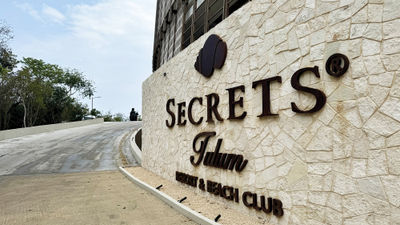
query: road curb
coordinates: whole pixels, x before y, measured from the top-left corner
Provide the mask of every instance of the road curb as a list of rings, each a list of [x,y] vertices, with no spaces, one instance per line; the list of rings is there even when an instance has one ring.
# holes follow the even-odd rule
[[[119,167],[120,172],[128,178],[128,179],[141,188],[149,192],[170,206],[182,214],[191,219],[195,222],[200,224],[209,225],[218,225],[220,224],[215,222],[195,211],[180,203],[175,199],[149,185],[138,179],[131,174],[123,168]]]
[[[129,138],[130,143],[133,150],[133,152],[132,152],[139,165],[141,165],[142,159],[142,152],[137,145],[135,141],[135,137],[137,133],[138,132],[143,128],[140,128],[136,130]]]

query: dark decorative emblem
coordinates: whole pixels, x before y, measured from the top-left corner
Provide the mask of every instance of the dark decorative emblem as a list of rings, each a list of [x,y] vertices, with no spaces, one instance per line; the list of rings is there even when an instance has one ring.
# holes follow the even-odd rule
[[[224,64],[226,58],[227,52],[227,44],[218,36],[213,34],[208,37],[205,43],[202,49],[201,49],[194,65],[196,70],[206,77],[211,77],[214,71],[214,68],[221,69]]]
[[[338,53],[336,53],[329,57],[326,63],[326,70],[328,74],[335,77],[339,77],[346,73],[349,67],[349,59],[345,55]]]

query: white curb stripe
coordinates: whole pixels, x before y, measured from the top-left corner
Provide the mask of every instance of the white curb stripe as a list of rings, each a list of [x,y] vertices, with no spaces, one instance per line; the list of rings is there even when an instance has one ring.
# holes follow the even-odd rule
[[[211,220],[197,212],[180,203],[176,200],[164,193],[145,183],[138,179],[133,176],[123,168],[119,166],[119,169],[127,178],[140,187],[144,189],[154,195],[161,200],[182,214],[191,219],[195,222],[204,225],[220,225],[212,220]]]

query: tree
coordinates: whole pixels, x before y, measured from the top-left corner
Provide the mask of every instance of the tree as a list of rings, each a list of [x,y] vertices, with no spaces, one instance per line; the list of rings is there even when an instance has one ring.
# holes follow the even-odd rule
[[[7,129],[8,125],[9,115],[9,111],[12,106],[16,101],[16,97],[13,92],[15,91],[15,83],[16,81],[9,70],[6,68],[0,67],[0,130],[3,129]]]
[[[21,69],[17,72],[17,96],[24,109],[24,115],[23,120],[24,127],[33,125],[42,124],[48,122],[45,118],[40,118],[40,112],[44,112],[48,111],[48,106],[53,106],[52,110],[60,115],[63,111],[65,106],[73,100],[73,95],[78,93],[85,97],[93,95],[94,91],[93,84],[88,80],[79,72],[75,70],[63,69],[57,65],[45,63],[44,61],[31,58],[24,58],[21,62],[23,65]],[[61,122],[62,117],[56,118],[52,116],[52,122]]]
[[[0,48],[6,48],[7,44],[8,41],[13,38],[12,31],[10,27],[5,24],[5,22],[1,21],[0,22]]]
[[[9,111],[15,102],[15,96],[12,94],[15,90],[15,80],[12,75],[12,71],[15,67],[17,65],[17,61],[16,57],[8,47],[7,42],[12,38],[12,34],[11,29],[2,22],[0,22],[0,129],[7,129],[8,125],[9,117]]]
[[[101,112],[94,108],[90,111],[90,115],[92,115],[96,117],[97,117],[101,116]]]
[[[25,58],[20,62],[22,65],[18,71],[14,72],[7,68],[1,67],[0,74],[0,107],[0,129],[8,129],[8,113],[11,106],[16,103],[21,105],[23,110],[22,123],[24,127],[61,122],[66,119],[76,121],[76,117],[80,118],[84,115],[68,115],[68,113],[88,112],[82,104],[75,104],[74,95],[79,94],[85,97],[94,93],[94,88],[92,82],[88,80],[79,72],[75,70],[63,69],[57,65],[45,63],[44,61],[31,58]],[[16,121],[12,124],[19,124]]]
[[[5,47],[0,47],[0,66],[5,69],[7,69],[10,71],[12,71],[16,66],[18,62],[15,55],[13,54],[11,50]]]
[[[45,63],[43,60],[31,58],[24,58],[19,62],[15,56],[7,45],[8,40],[12,39],[12,33],[10,28],[0,21],[0,130],[20,127],[24,127],[69,121],[81,120],[89,111],[86,105],[80,103],[74,98],[79,95],[83,97],[93,96],[94,92],[94,86],[92,81],[87,80],[82,73],[74,69],[66,69],[54,64]]]
[[[88,107],[78,102],[74,102],[76,101],[72,102],[66,107],[64,109],[61,116],[62,117],[62,121],[79,121],[83,119],[85,115],[87,115],[89,111]]]
[[[58,66],[44,63],[42,60],[38,60],[30,58],[24,58],[21,63],[23,64],[22,68],[16,72],[16,92],[19,103],[22,104],[24,111],[23,121],[24,127],[31,126],[35,125],[37,120],[39,116],[39,112],[46,110],[45,99],[50,97],[52,95],[54,82],[57,76],[62,76],[62,70]]]
[[[92,82],[86,79],[85,78],[82,73],[76,70],[72,69],[65,69],[64,72],[63,76],[58,81],[58,83],[63,85],[67,88],[68,92],[68,96],[70,97],[78,92],[84,97],[90,97],[94,95],[94,88]]]

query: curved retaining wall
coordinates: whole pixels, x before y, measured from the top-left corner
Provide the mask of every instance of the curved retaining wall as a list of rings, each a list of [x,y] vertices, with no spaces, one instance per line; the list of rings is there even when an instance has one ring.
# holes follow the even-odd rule
[[[141,136],[142,128],[140,128],[132,134],[130,138],[130,143],[133,151],[132,152],[134,157],[140,166],[142,162],[142,156],[141,145],[139,146],[137,139],[138,138],[140,138],[140,144],[141,142]]]
[[[196,188],[192,190],[222,201],[228,206],[268,220],[272,224],[397,224],[400,216],[400,0],[284,0],[272,1],[252,0],[161,67],[143,83],[143,152],[142,166],[170,180],[175,180],[176,171],[238,188],[241,196],[244,190],[281,200],[284,211],[282,218],[267,214],[211,194]],[[216,132],[216,136],[210,137],[206,150],[213,151],[217,145],[217,139],[222,139],[220,153],[241,154],[249,162],[241,172],[221,169],[200,164],[196,167],[189,161],[192,155],[196,161],[200,155],[193,151],[194,137],[202,132]],[[226,61],[222,69],[216,69],[211,79],[202,76],[193,68],[199,52],[210,34],[218,34],[226,43],[228,48]],[[292,110],[292,102],[302,110],[311,109],[316,101],[315,95],[294,89],[291,80],[296,71],[303,68],[313,68],[318,65],[319,77],[309,71],[301,76],[299,84],[322,91],[326,96],[326,102],[321,109],[313,113],[297,113]],[[279,115],[259,118],[262,108],[262,94],[261,85],[253,89],[254,81],[281,76],[281,84],[277,81],[271,82],[271,112]],[[350,68],[342,77],[331,77],[325,70],[327,59],[336,52],[348,56]],[[243,96],[243,107],[236,103],[235,112],[237,116],[246,111],[245,119],[229,120],[229,95],[227,89],[243,85],[246,91],[236,90],[234,100],[239,101]],[[213,93],[219,94],[218,111],[224,121],[217,121],[213,112],[214,123],[207,122],[207,96]],[[179,126],[167,127],[165,122],[172,123],[172,118],[165,108],[169,99],[174,99],[169,108],[177,118],[179,102],[185,116],[186,124]],[[198,125],[190,124],[187,114],[189,102],[195,97],[202,97],[202,106],[197,100],[193,106],[193,116],[196,121],[203,117],[203,121]],[[188,177],[180,174],[180,178],[186,182]]]
[[[142,129],[140,128],[137,132],[134,137],[135,141],[136,144],[139,149],[143,148],[142,147]]]
[[[21,128],[8,130],[0,131],[0,141],[2,140],[15,138],[28,135],[36,134],[53,131],[71,128],[78,127],[95,124],[103,123],[105,119],[101,118],[95,118],[97,119],[81,121],[73,122],[62,123],[46,125],[31,127],[25,128]]]

